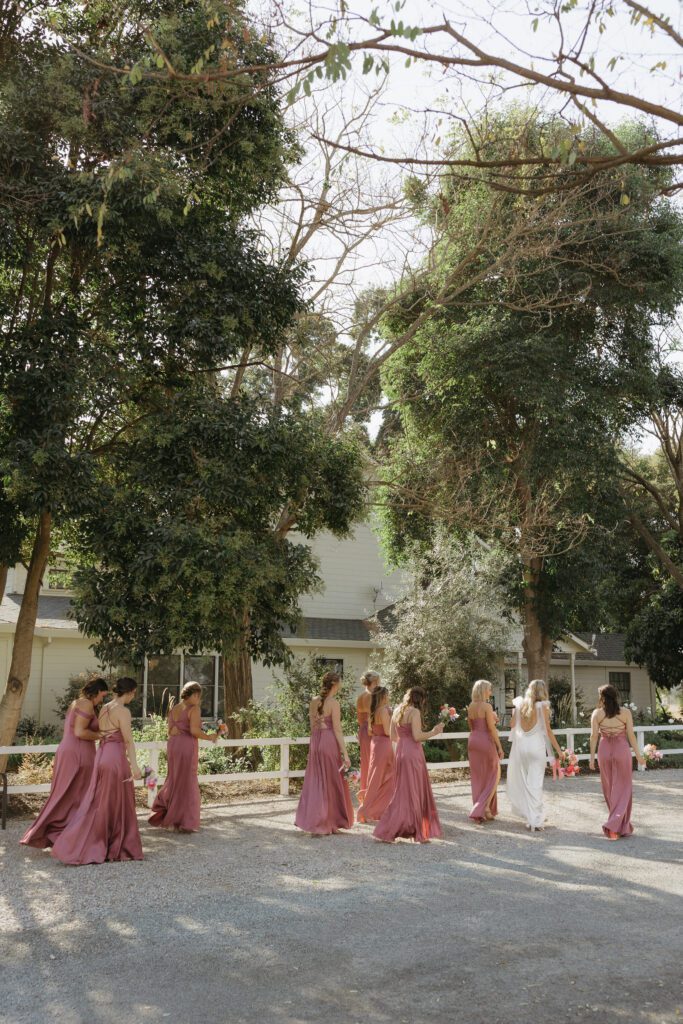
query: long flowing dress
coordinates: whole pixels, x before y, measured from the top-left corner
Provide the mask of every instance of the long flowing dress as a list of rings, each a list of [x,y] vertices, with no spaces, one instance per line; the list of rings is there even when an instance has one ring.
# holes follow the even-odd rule
[[[398,838],[408,838],[420,843],[441,837],[442,833],[440,822],[428,774],[422,743],[414,739],[411,725],[399,725],[395,767],[395,787],[387,808],[373,833],[374,837],[385,842],[392,842]]]
[[[348,782],[340,771],[343,762],[332,725],[332,714],[319,718],[311,735],[308,761],[302,790],[295,818],[295,825],[306,832],[322,835],[353,827],[354,815]]]
[[[365,712],[357,710],[358,728],[358,738],[360,757],[360,779],[358,791],[358,800],[362,803],[367,786],[370,760],[371,750],[371,738],[368,725],[369,719],[369,712]]]
[[[486,718],[471,719],[471,730],[468,740],[468,755],[473,806],[469,817],[475,821],[485,821],[487,808],[494,817],[498,812],[496,791],[499,779],[499,760],[496,746],[490,733]]]
[[[79,810],[53,845],[51,855],[66,864],[79,865],[112,861],[143,860],[143,855],[135,808],[134,785],[122,735],[119,729],[102,735],[96,757],[90,785]]]
[[[607,821],[602,826],[604,834],[617,833],[621,836],[630,836],[634,830],[630,820],[632,808],[632,755],[625,728],[617,732],[600,729],[600,737],[597,756],[600,770],[600,779],[604,797],[609,813]]]
[[[543,708],[550,704],[546,701],[535,703],[536,720],[534,726],[526,733],[520,725],[522,697],[517,697],[512,701],[516,710],[515,723],[511,731],[512,746],[508,765],[506,790],[509,801],[515,814],[524,819],[531,828],[542,828],[545,821],[545,813],[543,799],[543,785],[548,756],[547,749],[547,736]]]
[[[79,807],[89,787],[96,756],[96,746],[94,740],[80,739],[74,733],[76,715],[86,719],[90,730],[97,731],[99,727],[97,716],[84,711],[73,705],[65,715],[64,734],[55,755],[50,793],[39,815],[20,840],[22,844],[41,849],[51,847],[56,839],[63,831]]]
[[[178,729],[178,735],[169,735],[167,745],[167,759],[168,763],[167,776],[153,803],[151,816],[148,820],[150,825],[171,829],[179,828],[188,831],[198,831],[200,824],[200,811],[201,799],[197,777],[198,765],[198,739],[191,734],[188,708],[183,706],[177,718],[168,717],[169,732],[173,729]]]
[[[357,816],[359,822],[380,821],[392,797],[395,783],[395,761],[392,741],[386,734],[383,725],[374,724],[372,732],[367,786]]]

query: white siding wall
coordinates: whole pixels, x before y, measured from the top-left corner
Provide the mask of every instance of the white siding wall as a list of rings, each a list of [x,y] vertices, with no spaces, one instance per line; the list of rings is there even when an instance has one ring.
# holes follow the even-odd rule
[[[339,648],[332,645],[327,646],[322,642],[318,645],[304,648],[297,646],[293,649],[295,656],[303,659],[312,656],[343,662],[344,678],[344,685],[348,692],[353,693],[360,692],[362,688],[359,681],[361,675],[370,667],[376,668],[379,660],[373,650],[360,648]],[[254,664],[253,669],[253,682],[254,698],[259,701],[267,700],[272,694],[273,676],[282,676],[282,670]]]
[[[377,536],[369,524],[363,523],[355,527],[352,535],[342,541],[327,533],[321,534],[312,541],[311,547],[320,564],[319,574],[323,581],[323,592],[305,595],[301,603],[303,615],[309,617],[359,619],[368,617],[392,603],[403,595],[407,582],[406,574],[400,570],[389,571],[384,561]]]
[[[651,684],[646,670],[633,665],[603,664],[594,665],[577,662],[576,667],[576,679],[577,691],[582,692],[586,708],[591,709],[597,706],[598,696],[597,692],[599,687],[609,683],[609,672],[630,672],[631,682],[631,702],[635,703],[639,710],[644,710],[651,706],[654,711],[653,702],[655,698],[654,689]],[[569,679],[569,668],[566,674]]]

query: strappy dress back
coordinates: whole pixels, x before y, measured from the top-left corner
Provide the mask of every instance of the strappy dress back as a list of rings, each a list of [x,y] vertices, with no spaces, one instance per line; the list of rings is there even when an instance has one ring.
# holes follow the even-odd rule
[[[197,778],[199,749],[198,739],[191,734],[190,712],[184,702],[181,707],[175,706],[169,714],[167,722],[168,731],[167,752],[167,776],[153,803],[149,824],[173,830],[177,829],[187,832],[197,831],[200,826],[201,797]]]
[[[604,834],[615,833],[621,836],[630,836],[634,831],[631,823],[632,803],[632,755],[628,740],[626,723],[620,719],[607,719],[603,717],[598,726],[600,736],[598,750],[598,760],[602,790],[608,809],[608,818],[602,826]]]

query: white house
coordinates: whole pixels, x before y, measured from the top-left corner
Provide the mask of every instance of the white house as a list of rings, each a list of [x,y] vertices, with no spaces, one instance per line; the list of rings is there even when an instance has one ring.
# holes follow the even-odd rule
[[[376,666],[381,657],[381,645],[371,619],[403,596],[408,582],[404,572],[387,570],[375,531],[364,522],[344,541],[323,533],[312,542],[324,584],[323,592],[306,595],[302,601],[303,619],[294,635],[285,635],[284,640],[296,655],[310,655],[340,668],[347,679],[356,680],[371,665]],[[63,693],[71,676],[102,669],[92,652],[89,638],[81,634],[69,614],[70,597],[60,568],[49,572],[40,598],[30,680],[23,713],[41,723],[55,721],[56,698]],[[593,636],[568,634],[557,640],[550,673],[575,679],[576,693],[583,693],[587,705],[594,706],[597,687],[606,681],[616,684],[624,699],[630,699],[640,707],[654,706],[654,689],[645,671],[624,662],[623,636],[615,634]],[[159,708],[162,692],[167,689],[177,692],[182,682],[195,678],[205,686],[204,715],[222,714],[222,696],[218,660],[214,655],[191,656],[182,653],[150,658],[141,679],[143,713]],[[0,676],[7,677],[14,633],[26,571],[17,566],[9,574],[7,592],[0,606]],[[513,650],[502,656],[496,686],[496,704],[501,710],[508,705],[526,674],[520,634],[514,637]],[[256,663],[253,667],[254,694],[257,699],[266,698],[274,671]]]

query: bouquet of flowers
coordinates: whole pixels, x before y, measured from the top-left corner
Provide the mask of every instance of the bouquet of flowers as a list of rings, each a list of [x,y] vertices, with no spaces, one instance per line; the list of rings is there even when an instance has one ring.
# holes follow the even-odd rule
[[[141,769],[142,777],[142,783],[144,787],[152,790],[157,788],[158,782],[157,776],[154,770],[146,765]]]
[[[440,719],[446,724],[453,723],[460,717],[455,708],[445,704],[440,707],[439,714]]]
[[[651,743],[644,746],[643,753],[646,760],[646,764],[648,768],[654,768],[659,766],[662,760],[663,756],[662,752],[657,748],[655,744]]]
[[[580,774],[580,768],[577,754],[566,749],[562,749],[559,757],[553,762],[553,778],[562,778],[566,777],[573,778]]]
[[[360,781],[361,774],[359,770],[354,768],[351,766],[347,767],[342,764],[339,770],[342,775],[350,784],[357,785]]]

